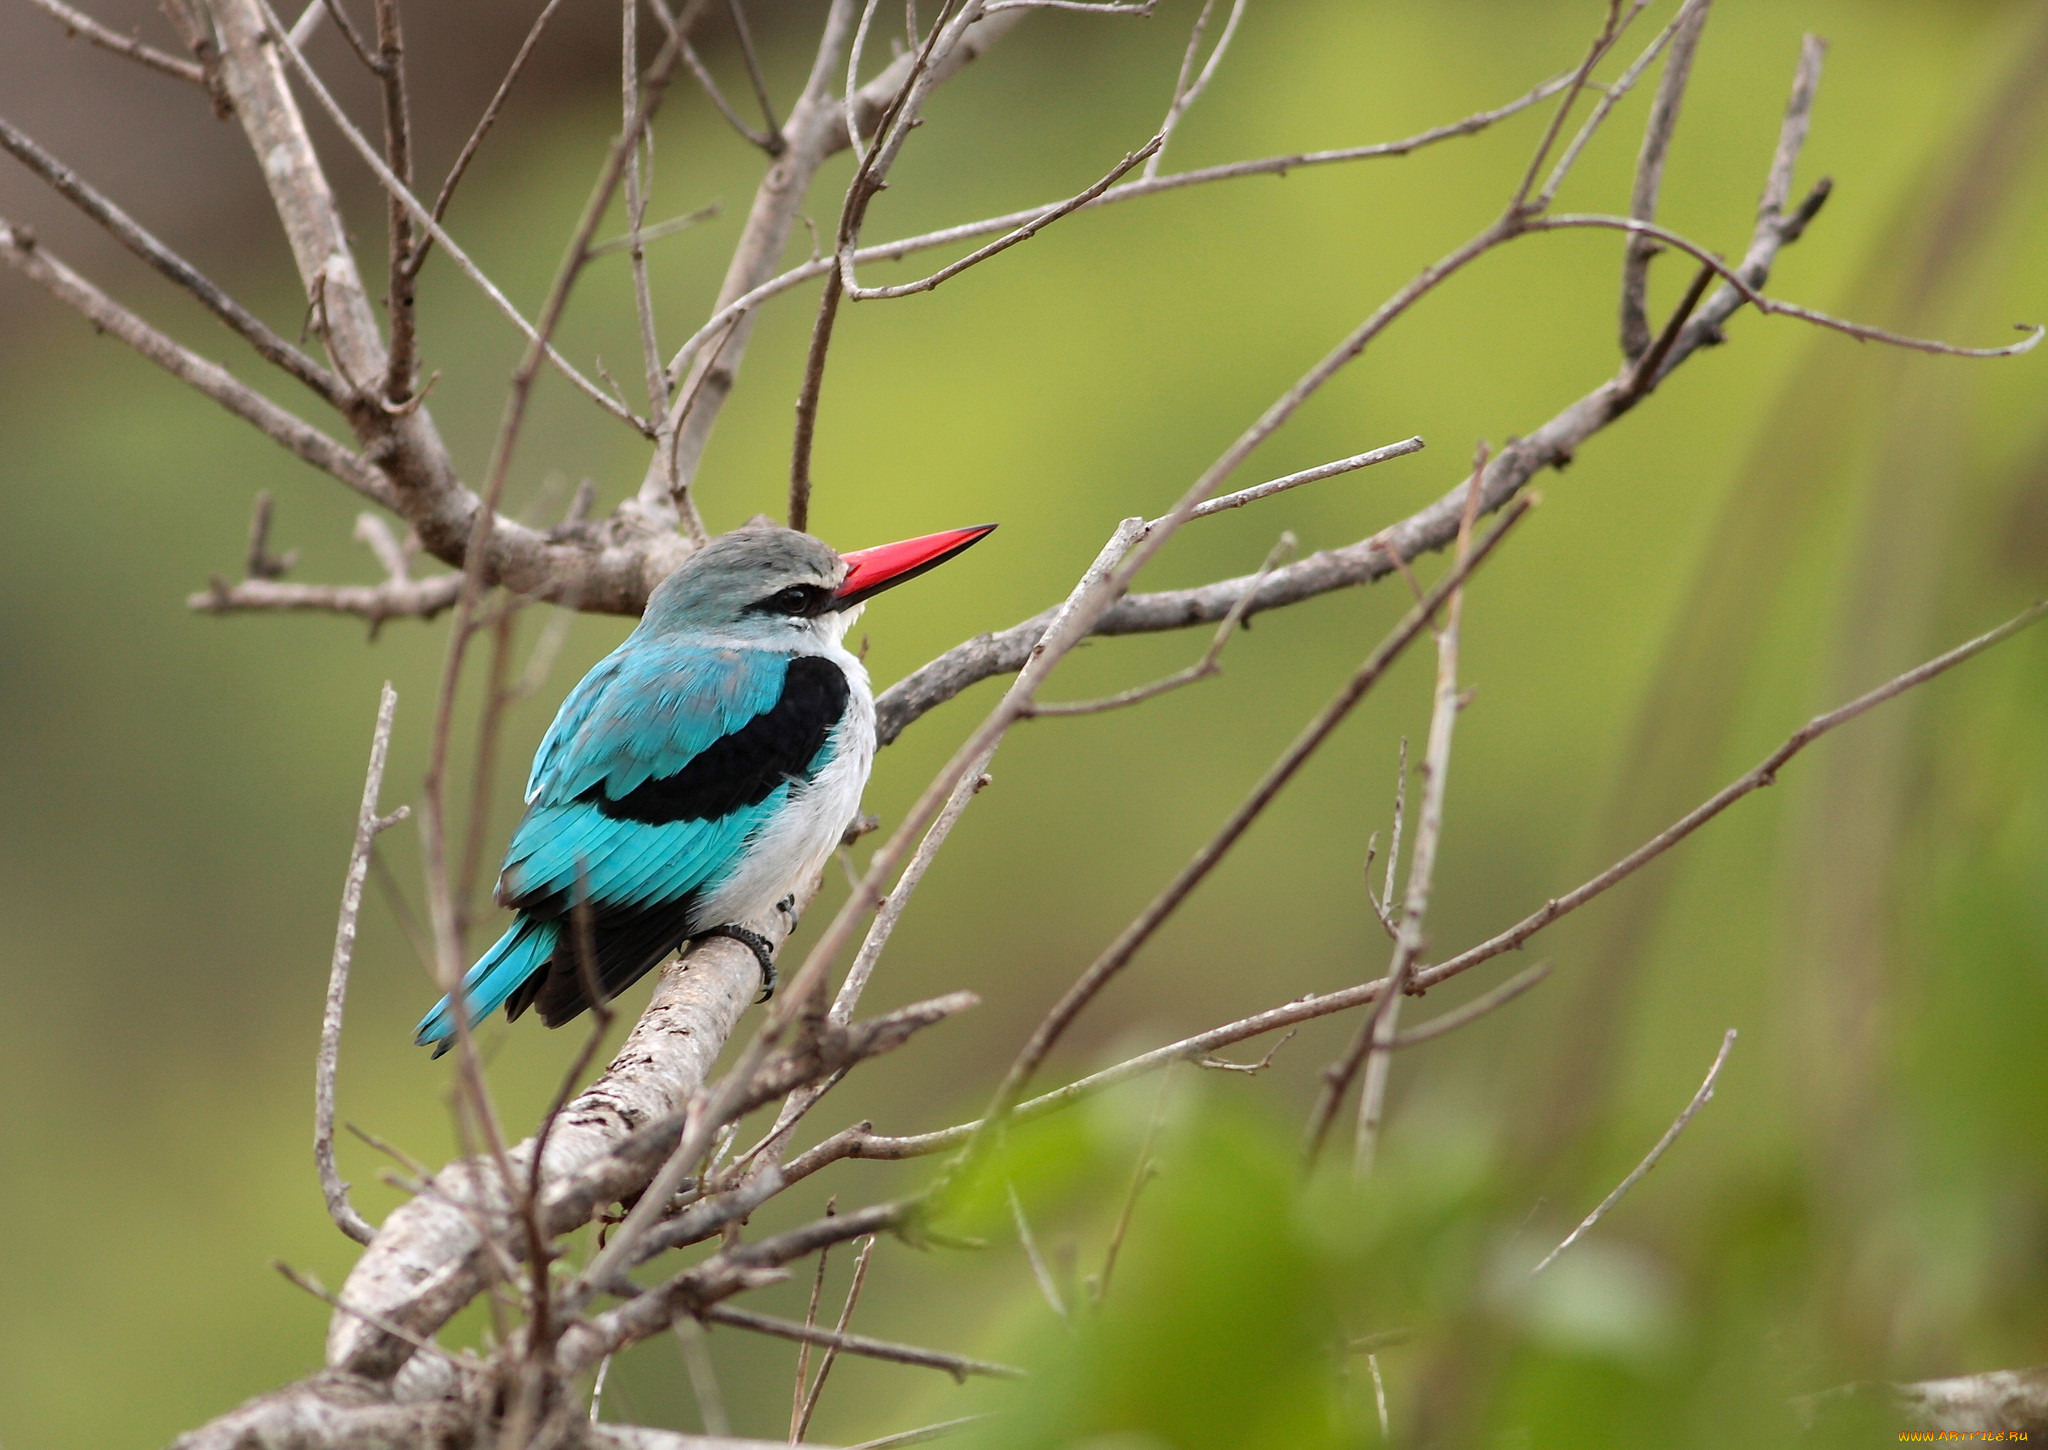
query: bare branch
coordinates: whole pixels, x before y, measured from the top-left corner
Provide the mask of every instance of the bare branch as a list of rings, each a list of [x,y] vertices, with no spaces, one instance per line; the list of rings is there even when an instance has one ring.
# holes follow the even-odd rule
[[[1041,1254],[1013,1182],[1006,1179],[1005,1187],[1008,1203],[1019,1240],[1038,1287],[1055,1314],[1063,1321],[1070,1323],[1069,1312],[1055,1280]]]
[[[1462,1006],[1441,1014],[1422,1025],[1401,1033],[1392,1039],[1390,1046],[1397,1049],[1414,1046],[1454,1032],[1487,1015],[1538,985],[1550,975],[1552,968],[1548,962],[1535,965]]]
[[[461,589],[461,574],[443,574],[417,580],[390,579],[375,585],[323,585],[252,579],[232,583],[216,578],[208,589],[188,596],[187,606],[197,612],[222,614],[249,612],[308,612],[356,616],[376,625],[395,618],[429,619],[454,606]]]
[[[1654,221],[1664,168],[1711,1],[1695,0],[1681,9],[1665,68],[1646,124],[1633,185],[1630,215],[1640,221]],[[1625,359],[1639,359],[1651,343],[1647,312],[1648,267],[1657,250],[1648,238],[1630,237],[1623,261],[1620,309],[1621,348]]]
[[[1591,214],[1566,214],[1529,219],[1524,225],[1529,233],[1588,228],[1615,230],[1656,239],[1685,252],[1719,274],[1740,298],[1764,314],[1790,316],[1864,341],[1875,341],[1932,354],[1981,359],[2011,357],[2031,351],[2048,331],[2048,326],[2016,322],[2015,329],[2029,334],[2024,340],[2001,347],[1973,348],[1893,332],[1765,296],[1738,271],[1689,239],[1658,225],[1622,217]]]
[[[699,1317],[708,1322],[732,1326],[789,1340],[828,1346],[836,1350],[894,1362],[942,1370],[962,1382],[968,1377],[1022,1378],[1023,1372],[1010,1366],[798,1323],[721,1304],[705,1308]]]
[[[988,1414],[977,1414],[957,1418],[907,1431],[861,1442],[849,1450],[895,1450],[941,1438],[989,1418]]]
[[[800,1442],[808,1429],[824,1386],[842,1345],[837,1343],[828,1345],[816,1375],[792,1425],[792,1441]],[[834,1331],[843,1342],[847,1336],[847,1328],[864,1283],[868,1265],[876,1240],[872,1235],[862,1243],[856,1262],[848,1292]]]
[[[1563,1241],[1530,1270],[1531,1277],[1539,1274],[1604,1217],[1636,1183],[1652,1169],[1697,1113],[1712,1097],[1716,1080],[1738,1035],[1735,1029],[1729,1029],[1701,1087],[1643,1160]]]
[[[740,116],[724,95],[711,74],[693,48],[685,45],[683,49],[684,62],[720,114],[739,135],[772,156],[777,154],[778,138],[771,133],[755,129]]]
[[[1316,466],[1210,500],[1195,509],[1190,517],[1199,518],[1234,509],[1305,484],[1351,472],[1421,451],[1426,445],[1421,437],[1414,437],[1361,454]]]
[[[1647,5],[1648,0],[1632,0],[1625,17],[1622,12],[1623,0],[1608,0],[1605,20],[1583,60],[1564,89],[1564,98],[1556,109],[1507,208],[1508,216],[1515,216],[1530,208],[1529,197],[1581,92],[1585,87],[1595,66],[1609,52],[1628,26]]]
[[[0,144],[165,277],[193,294],[208,310],[252,345],[261,356],[291,374],[336,408],[346,408],[350,395],[333,374],[282,338],[65,165],[4,119],[0,119]]]
[[[116,31],[60,0],[29,0],[37,7],[57,20],[72,35],[82,37],[91,43],[134,60],[160,72],[190,83],[205,86],[207,82],[203,68],[194,62],[157,50],[132,37]]]
[[[1244,10],[1245,0],[1233,0],[1225,25],[1199,75],[1190,82],[1190,74],[1214,0],[1206,0],[1192,28],[1167,114],[1160,127],[1158,148],[1147,163],[1143,176],[1146,181],[1155,178],[1166,146],[1185,114],[1209,84],[1232,40]],[[1148,4],[1143,13],[1151,11]]]
[[[1616,81],[1600,87],[1601,95],[1590,114],[1555,165],[1542,190],[1528,207],[1539,212],[1548,207],[1584,150],[1613,109],[1635,86],[1642,74],[1696,13],[1703,11],[1706,0],[1688,0],[1673,19]]]
[[[342,135],[376,177],[392,201],[403,208],[514,326],[578,389],[607,412],[652,438],[652,426],[632,413],[574,367],[544,337],[544,333],[526,319],[497,286],[453,239],[404,181],[394,173],[337,102],[295,45],[290,43],[286,29],[266,0],[239,0],[259,6],[267,26],[267,35],[292,63],[300,78]]]
[[[758,189],[710,319],[670,362],[670,377],[677,381],[676,401],[657,429],[661,441],[630,512],[638,517],[664,524],[674,521],[743,359],[752,328],[752,306],[735,305],[774,276],[810,182],[823,162],[850,144],[851,135],[873,126],[904,84],[914,63],[912,54],[900,57],[863,87],[856,98],[851,133],[845,107],[834,86],[856,23],[855,0],[834,0],[807,83],[782,130],[787,146]],[[982,54],[1023,17],[1023,11],[978,20],[933,70],[934,83],[947,79]],[[834,267],[828,258],[806,277],[829,273]]]
[[[1414,985],[1424,990],[1517,947],[1555,920],[1579,908],[1673,846],[1742,797],[1774,781],[1778,770],[1816,739],[1879,705],[1953,668],[2048,615],[2048,601],[2040,602],[2006,622],[1802,727],[1759,766],[1581,887],[1549,902],[1510,929],[1446,961],[1416,971]],[[1388,985],[1385,978],[1325,994],[1308,996],[1144,1053],[1015,1106],[1012,1121],[1027,1122],[1156,1069],[1275,1031],[1377,1001]],[[786,1165],[786,1175],[793,1182],[840,1158],[902,1159],[947,1151],[967,1144],[983,1127],[984,1119],[924,1134],[899,1137],[877,1136],[863,1124],[833,1136]]]
[[[1483,564],[1531,506],[1527,498],[1515,500],[1499,524],[1394,627],[1334,697],[1305,728],[1192,861],[1076,980],[1031,1034],[994,1095],[982,1122],[995,1125],[1004,1119],[1064,1031],[1224,857],[1267,806],[1438,613],[1472,570]]]
[[[564,0],[548,0],[536,18],[493,96],[453,164],[436,197],[431,214],[436,223],[444,217],[454,193],[485,138],[494,125],[512,88],[534,51],[546,26]],[[408,266],[415,275],[423,265],[434,241],[434,233],[428,232],[415,248]],[[295,28],[292,38],[295,44],[304,45]]]
[[[1147,157],[1156,156],[1164,135],[1156,135],[1137,150],[1127,154],[1103,178],[1068,201],[1045,211],[988,245],[922,279],[908,283],[875,288],[860,287],[854,276],[854,250],[841,253],[841,276],[846,295],[854,301],[897,298],[928,291],[973,266],[1037,234],[1047,225],[1086,206]]]
[[[1221,673],[1221,656],[1258,591],[1257,583],[1242,596],[1238,606],[1223,620],[1202,657],[1197,662],[1169,676],[1106,697],[1078,702],[1032,702],[1024,712],[1030,718],[1095,714],[1139,703]],[[1286,554],[1292,553],[1297,543],[1292,533],[1284,533],[1265,559],[1258,578],[1261,582]]]
[[[37,243],[32,234],[0,218],[0,257],[17,271],[81,313],[99,330],[110,333],[168,372],[255,427],[302,460],[334,476],[364,496],[388,507],[396,507],[396,492],[389,477],[365,459],[233,377],[218,364],[198,356],[108,297]]]
[[[415,242],[406,205],[395,195],[387,197],[389,342],[387,363],[382,390],[386,406],[405,406],[414,396],[417,368],[414,273],[410,265]],[[397,0],[373,0],[378,48],[375,70],[382,85],[386,166],[409,191],[413,184],[411,124],[405,74],[404,44]],[[341,0],[333,0],[339,17]]]
[[[592,259],[611,253],[630,249],[637,243],[641,245],[681,233],[720,215],[723,207],[714,202],[682,215],[641,229],[637,232],[592,243],[587,251]]]
[[[354,841],[346,874],[316,1063],[315,1160],[329,1214],[344,1234],[362,1245],[372,1242],[376,1232],[349,1202],[348,1184],[340,1178],[334,1156],[335,1082],[347,984],[355,945],[359,912],[375,836],[404,819],[408,811],[403,806],[389,816],[380,815],[378,804],[395,714],[396,692],[387,680],[382,689]]]
[[[1142,1188],[1159,1171],[1151,1153],[1173,1080],[1170,1074],[1163,1074],[1135,1161],[1131,1180],[1105,1251],[1102,1271],[1092,1282],[1093,1298],[1098,1305],[1105,1298],[1123,1242],[1127,1236]]]
[[[1083,210],[1202,184],[1259,175],[1282,175],[1299,168],[1406,155],[1434,143],[1477,133],[1558,93],[1572,78],[1568,74],[1546,81],[1515,101],[1396,141],[1322,151],[1295,153],[1221,165],[1117,185],[1085,205]],[[680,349],[670,363],[672,377],[694,364],[708,343],[771,298],[837,269],[836,258],[814,260],[756,283],[749,290],[722,297],[718,309]],[[915,252],[950,245],[1025,225],[1046,211],[1065,203],[1055,202],[896,241],[857,248],[853,256],[857,263],[898,260]],[[871,82],[861,94],[873,93],[877,83]]]
[[[783,144],[780,128],[759,59],[750,26],[746,20],[742,0],[727,0],[727,10],[739,42],[751,85],[772,141],[771,155],[779,154]]]
[[[1305,1156],[1311,1167],[1361,1060],[1366,1073],[1359,1110],[1353,1166],[1354,1176],[1364,1176],[1373,1164],[1403,992],[1425,945],[1424,930],[1441,836],[1454,727],[1462,702],[1457,683],[1463,595],[1462,587],[1452,589],[1436,639],[1438,664],[1430,724],[1422,764],[1422,788],[1401,916],[1387,978],[1389,986],[1343,1059],[1325,1070],[1324,1085],[1310,1123]],[[1478,485],[1487,457],[1483,444],[1466,489],[1466,512],[1460,523],[1458,554],[1460,564],[1469,552],[1471,529],[1479,499]]]
[[[1955,667],[2048,615],[2048,600],[2030,607],[2003,624],[1903,674],[1831,712],[1813,718],[1767,756],[1756,768],[1734,781],[1685,816],[1573,891],[1552,900],[1502,933],[1417,975],[1417,985],[1426,988],[1520,945],[1555,920],[1586,904],[1683,840],[1746,795],[1775,783],[1777,772],[1814,741],[1873,708]]]

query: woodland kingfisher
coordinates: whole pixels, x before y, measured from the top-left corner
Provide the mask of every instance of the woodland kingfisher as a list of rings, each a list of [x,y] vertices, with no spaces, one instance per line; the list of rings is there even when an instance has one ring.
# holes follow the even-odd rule
[[[809,534],[759,523],[722,535],[698,550],[654,589],[638,626],[569,693],[538,749],[494,896],[517,920],[463,977],[464,1011],[472,1024],[503,1005],[509,1020],[533,1006],[547,1027],[561,1026],[591,1006],[590,984],[608,1001],[690,940],[712,935],[734,936],[759,957],[765,1001],[775,984],[772,946],[746,923],[783,907],[826,862],[856,817],[876,746],[874,705],[866,670],[843,639],[868,598],[947,561],[987,535],[995,525],[953,530],[842,555]],[[417,1026],[416,1041],[445,1052],[456,1032],[454,1003],[445,996]]]

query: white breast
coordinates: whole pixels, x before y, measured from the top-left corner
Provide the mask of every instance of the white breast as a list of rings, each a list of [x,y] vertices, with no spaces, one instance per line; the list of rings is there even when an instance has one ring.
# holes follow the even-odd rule
[[[863,664],[834,640],[822,653],[843,669],[850,687],[846,709],[830,736],[831,759],[810,783],[794,787],[786,806],[750,839],[737,866],[706,895],[692,914],[693,932],[721,924],[764,920],[784,898],[799,891],[827,863],[857,815],[876,749],[875,718],[871,686]]]

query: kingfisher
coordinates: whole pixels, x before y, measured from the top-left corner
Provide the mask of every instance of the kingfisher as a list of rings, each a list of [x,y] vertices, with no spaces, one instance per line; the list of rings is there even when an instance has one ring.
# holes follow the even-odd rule
[[[793,906],[794,895],[819,870],[855,821],[877,743],[873,699],[864,665],[843,640],[867,600],[960,554],[996,525],[952,530],[841,555],[808,533],[757,523],[712,539],[655,588],[636,629],[571,690],[538,748],[525,790],[526,809],[506,853],[494,896],[518,918],[462,979],[464,1011],[472,1024],[503,1005],[509,1021],[533,1007],[547,1027],[559,1027],[591,1006],[589,984],[609,1001],[688,941],[723,934],[745,943],[760,961],[764,1002],[776,984],[771,943],[744,923]],[[454,1003],[445,996],[416,1028],[415,1041],[445,1053],[456,1032]],[[587,963],[578,959],[579,919],[587,922]]]

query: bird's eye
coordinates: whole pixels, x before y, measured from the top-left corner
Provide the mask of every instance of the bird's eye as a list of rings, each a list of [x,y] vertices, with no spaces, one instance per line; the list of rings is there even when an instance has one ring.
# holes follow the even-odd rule
[[[786,587],[758,603],[755,608],[760,611],[793,616],[803,616],[816,613],[826,601],[827,592],[818,585],[798,584]]]

